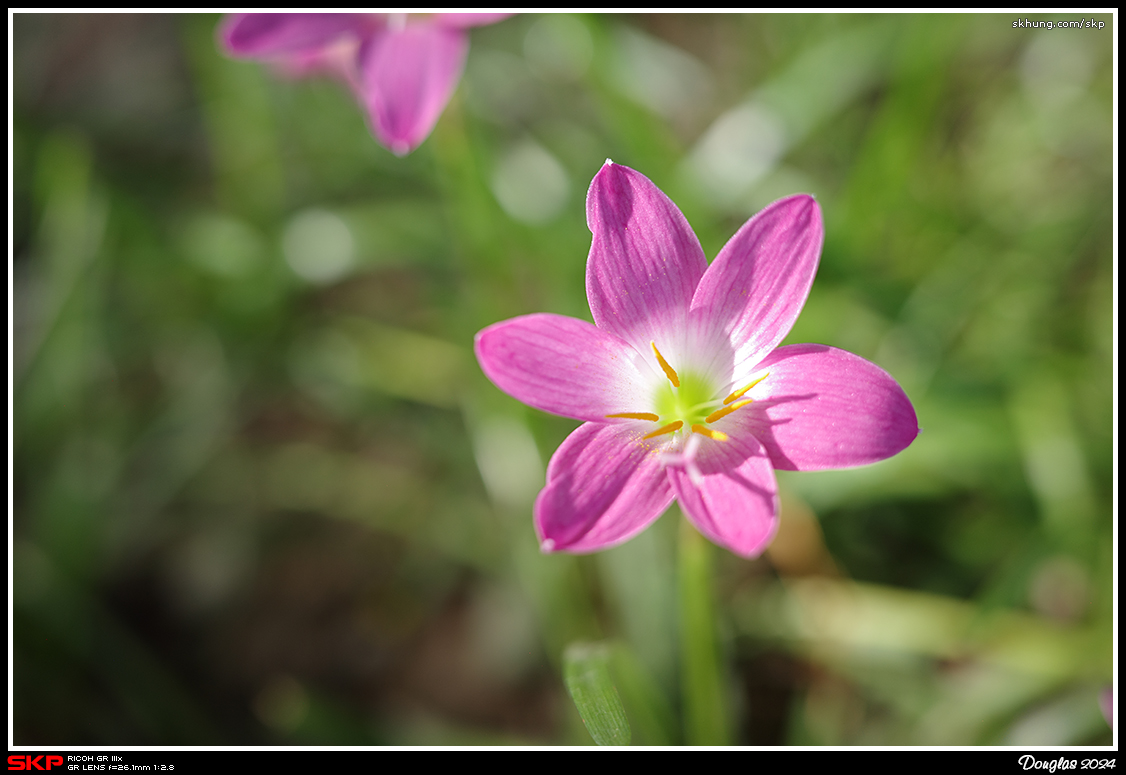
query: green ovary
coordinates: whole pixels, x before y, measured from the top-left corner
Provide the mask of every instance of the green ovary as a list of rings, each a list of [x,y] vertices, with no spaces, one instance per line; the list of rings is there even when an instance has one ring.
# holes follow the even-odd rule
[[[675,388],[667,382],[658,388],[654,400],[654,409],[663,424],[678,420],[683,421],[686,429],[692,425],[704,423],[706,417],[723,403],[716,399],[713,386],[706,380],[692,373],[679,373],[680,388]]]

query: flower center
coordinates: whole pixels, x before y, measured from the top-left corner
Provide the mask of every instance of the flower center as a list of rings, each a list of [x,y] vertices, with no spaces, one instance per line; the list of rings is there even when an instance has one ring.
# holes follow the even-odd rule
[[[654,397],[654,408],[662,422],[670,422],[680,419],[685,425],[700,424],[705,422],[706,417],[720,405],[721,401],[714,398],[715,392],[711,385],[704,379],[689,371],[679,375],[679,387],[675,387],[670,383],[663,384],[658,388]]]
[[[693,433],[718,441],[727,441],[728,435],[707,426],[750,403],[753,399],[741,399],[744,394],[768,376],[764,375],[721,400],[717,398],[714,387],[705,379],[691,372],[678,373],[661,354],[655,343],[651,342],[654,354],[669,383],[660,385],[653,399],[653,406],[656,412],[627,412],[608,415],[605,417],[641,420],[661,423],[660,427],[645,435],[645,439],[678,432],[686,427]]]

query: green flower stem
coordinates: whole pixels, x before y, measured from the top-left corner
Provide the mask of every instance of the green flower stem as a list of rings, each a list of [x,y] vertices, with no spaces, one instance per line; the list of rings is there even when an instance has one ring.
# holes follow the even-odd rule
[[[685,520],[681,520],[679,541],[679,589],[683,709],[686,745],[730,745],[730,729],[716,633],[715,603],[712,573],[712,545]]]

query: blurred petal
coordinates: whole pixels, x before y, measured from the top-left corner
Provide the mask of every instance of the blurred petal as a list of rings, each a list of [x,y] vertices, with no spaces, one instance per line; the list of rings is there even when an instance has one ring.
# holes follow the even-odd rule
[[[889,457],[908,447],[920,430],[912,404],[895,380],[875,364],[845,351],[821,345],[802,344],[779,348],[762,361],[756,370],[769,371],[769,376],[747,395],[755,398],[755,403],[730,416],[735,425],[750,432],[763,443],[775,468],[786,470],[814,470],[844,468],[875,462]]]
[[[676,205],[646,177],[631,169],[608,161],[594,178],[587,196],[587,222],[593,236],[587,267],[587,295],[595,323],[604,330],[611,331],[645,352],[653,339],[669,351],[682,351],[688,310],[695,289],[708,266],[697,237]]]
[[[717,341],[724,339],[734,348],[734,379],[739,380],[786,337],[804,305],[814,278],[823,242],[823,227],[820,208],[810,195],[796,195],[773,203],[749,220],[725,245],[700,282],[692,301],[693,317],[708,321]]]
[[[361,51],[361,95],[368,112],[372,130],[378,140],[399,156],[409,153],[429,135],[451,96],[460,78],[468,50],[468,38],[459,30],[428,24],[409,24],[400,30],[386,30],[372,37]]]
[[[515,318],[492,325],[478,333],[475,342],[475,351],[482,370],[501,390],[530,406],[552,413],[583,420],[606,422],[606,415],[625,412],[649,411],[650,397],[637,389],[640,382],[634,360],[637,356],[625,342],[585,321],[558,315],[542,313]]]
[[[691,471],[683,468],[669,467],[667,474],[685,516],[710,540],[744,557],[757,557],[772,540],[778,525],[777,485],[771,462],[762,446],[750,434],[739,437],[731,436],[725,442],[704,441],[697,457],[698,474],[693,476]]]
[[[491,25],[515,15],[511,13],[447,13],[436,15],[436,20],[440,25],[458,28],[466,28]]]
[[[305,51],[273,59],[279,73],[289,78],[299,78],[315,75],[324,75],[336,77],[348,84],[354,94],[358,92],[357,54],[361,45],[361,39],[357,37],[345,36],[324,47]]]
[[[660,449],[668,443],[640,438],[651,428],[645,423],[633,422],[625,424],[586,423],[573,432],[556,451],[548,466],[546,486],[537,498],[534,509],[536,526],[544,551],[590,552],[608,548],[627,540],[643,530],[663,513],[674,496],[660,458]]]
[[[309,53],[329,45],[341,36],[351,34],[360,36],[373,30],[378,23],[362,14],[302,13],[287,14],[250,13],[228,15],[220,25],[219,37],[227,53],[233,56],[255,58],[274,58]]]

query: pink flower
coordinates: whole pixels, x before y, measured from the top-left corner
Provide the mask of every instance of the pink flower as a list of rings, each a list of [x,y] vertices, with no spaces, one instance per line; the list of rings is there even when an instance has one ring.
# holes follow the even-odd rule
[[[230,56],[270,61],[294,76],[323,70],[346,80],[367,112],[370,128],[378,141],[399,156],[409,153],[427,138],[450,98],[460,78],[468,50],[466,28],[494,23],[511,14],[440,14],[415,20],[403,14],[313,13],[271,14],[249,14],[228,15],[220,26],[219,35],[222,47]]]
[[[833,347],[809,344],[778,347],[801,311],[813,280],[823,241],[821,211],[812,197],[800,194],[775,202],[744,224],[709,267],[698,240],[681,212],[649,179],[631,169],[608,161],[592,181],[587,200],[587,220],[593,236],[587,267],[587,296],[595,323],[552,314],[533,314],[497,323],[478,333],[474,348],[483,371],[501,390],[537,409],[585,421],[555,452],[533,512],[543,551],[590,552],[614,546],[641,532],[677,498],[687,518],[709,539],[746,558],[759,555],[771,541],[779,522],[775,470],[815,470],[855,466],[888,458],[907,447],[919,433],[915,411],[901,388],[886,372],[864,359]]]

